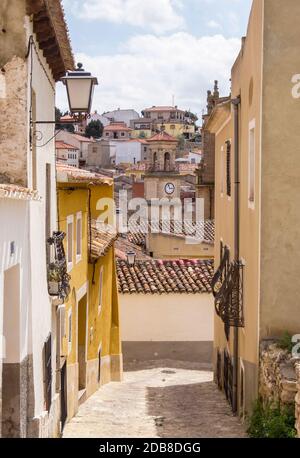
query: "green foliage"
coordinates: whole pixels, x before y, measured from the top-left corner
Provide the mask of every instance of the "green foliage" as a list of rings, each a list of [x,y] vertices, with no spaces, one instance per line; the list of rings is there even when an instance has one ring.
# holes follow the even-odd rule
[[[182,150],[184,149],[185,145],[185,137],[182,135],[180,135],[177,137],[179,142],[178,145],[179,149]]]
[[[292,341],[292,336],[287,330],[283,335],[279,341],[278,345],[280,349],[287,350],[291,354],[294,346],[294,344]]]
[[[99,138],[102,137],[103,133],[103,124],[98,120],[94,121],[91,121],[87,126],[85,132],[85,136],[89,138],[91,137],[95,138]]]
[[[69,113],[62,113],[62,112],[59,108],[55,107],[55,115],[56,127],[55,125],[56,130],[65,130],[69,132],[74,133],[75,131],[74,125],[72,124],[60,124],[60,119],[65,115]]]
[[[249,420],[249,424],[248,433],[250,437],[255,438],[296,438],[295,421],[295,410],[294,406],[288,406],[280,407],[279,405],[273,406],[269,404],[263,405],[262,401],[257,400],[254,406],[252,414]]]
[[[145,139],[146,137],[146,135],[144,131],[141,131],[139,134],[139,138],[141,139]]]

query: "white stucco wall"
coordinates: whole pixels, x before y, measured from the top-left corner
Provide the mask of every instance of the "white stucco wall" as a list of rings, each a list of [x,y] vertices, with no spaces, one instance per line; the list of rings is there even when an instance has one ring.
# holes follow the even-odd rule
[[[134,342],[136,341],[145,342],[149,341],[166,342],[176,341],[180,342],[191,341],[204,342],[213,341],[213,326],[214,308],[212,295],[208,294],[165,294],[161,295],[127,294],[120,294],[121,340]]]
[[[27,355],[31,346],[31,336],[28,332],[30,317],[31,296],[30,285],[30,267],[29,244],[29,202],[4,198],[0,198],[0,304],[0,336],[4,335],[3,325],[4,311],[4,282],[5,272],[14,267],[19,265],[20,281],[20,299],[19,316],[14,312],[13,320],[17,323],[19,322],[19,326],[9,327],[13,334],[10,338],[9,342],[5,342],[1,339],[3,346],[3,362],[8,363],[20,363]],[[10,248],[13,241],[15,252],[11,256]],[[17,285],[7,285],[10,287],[17,287]],[[33,203],[38,206],[39,202]]]
[[[28,243],[30,247],[31,281],[27,286],[31,293],[31,305],[32,313],[31,317],[34,389],[35,395],[35,414],[38,418],[45,409],[44,405],[43,364],[43,350],[44,344],[51,331],[56,328],[55,323],[55,310],[48,294],[47,277],[45,223],[46,225],[46,164],[50,164],[51,170],[51,233],[57,229],[56,192],[55,149],[54,124],[37,125],[37,129],[43,134],[42,141],[38,141],[36,150],[37,182],[37,190],[42,199],[39,205],[34,202],[29,203],[30,213],[30,222]],[[36,120],[54,121],[55,93],[55,84],[46,60],[40,51],[39,56],[44,68],[42,68],[34,51],[32,85],[36,95]],[[52,332],[52,394],[55,395],[56,351],[56,345],[55,334]],[[28,160],[29,164],[28,171],[32,171],[30,147],[28,142]],[[29,187],[32,187],[32,179],[29,173]],[[30,100],[30,85],[28,85],[28,100]],[[28,28],[28,35],[32,33],[31,24]],[[30,78],[30,64],[28,70],[28,78]],[[20,220],[18,224],[23,224]],[[29,325],[28,332],[31,330]]]
[[[134,163],[134,158],[136,163],[142,160],[142,144],[138,141],[113,141],[109,143],[111,143],[115,149],[116,165],[123,163]]]

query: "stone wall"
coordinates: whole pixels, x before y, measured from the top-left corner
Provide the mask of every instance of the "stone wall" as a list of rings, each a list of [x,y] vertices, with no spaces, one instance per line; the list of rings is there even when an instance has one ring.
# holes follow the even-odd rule
[[[27,61],[25,57],[28,45],[28,40],[26,37],[25,14],[25,0],[3,0],[0,5],[0,46],[1,50],[0,57],[0,134],[1,144],[0,167],[0,183],[14,183],[20,185],[27,186],[27,139],[29,134],[28,127],[27,85],[28,77]]]
[[[259,388],[259,393],[263,401],[267,401],[275,404],[279,403],[282,405],[295,405],[296,417],[296,427],[300,438],[300,361],[293,359],[291,353],[285,350],[280,349],[275,340],[269,340],[261,342],[260,361]]]

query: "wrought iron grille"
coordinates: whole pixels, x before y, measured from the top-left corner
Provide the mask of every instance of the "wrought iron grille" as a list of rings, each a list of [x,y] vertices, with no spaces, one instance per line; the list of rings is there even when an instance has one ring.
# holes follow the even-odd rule
[[[48,239],[48,244],[54,248],[54,262],[51,262],[48,267],[48,280],[49,294],[53,296],[57,296],[61,299],[65,301],[68,297],[70,293],[70,276],[67,272],[67,265],[63,241],[66,235],[64,232],[54,232],[51,238]],[[56,289],[50,290],[49,284],[54,284],[53,283],[57,285]]]
[[[229,337],[229,327],[244,327],[243,300],[243,264],[239,261],[229,261],[230,255],[228,248],[224,247],[219,269],[216,272],[212,280],[212,289],[215,300],[215,307],[217,315],[221,318],[225,325],[226,336]]]
[[[215,308],[217,314],[227,326],[236,327],[244,327],[243,300],[243,264],[239,261],[234,261],[230,263],[227,274],[225,277],[221,287],[215,296]]]
[[[226,395],[226,397],[231,406],[233,406],[233,366],[230,355],[225,349],[224,354],[224,360],[223,373],[224,387],[224,391]]]
[[[225,246],[224,248],[222,244],[221,249],[221,261],[220,265],[218,269],[215,273],[212,280],[212,289],[214,297],[216,297],[222,286],[224,279],[226,276],[228,269],[229,265],[230,255],[229,249]]]

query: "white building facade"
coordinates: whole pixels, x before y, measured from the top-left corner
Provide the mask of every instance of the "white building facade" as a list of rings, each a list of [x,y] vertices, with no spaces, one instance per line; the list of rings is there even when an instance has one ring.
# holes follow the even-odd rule
[[[2,437],[58,437],[61,427],[60,390],[58,382],[60,368],[56,360],[58,343],[56,339],[59,311],[48,292],[47,269],[52,256],[46,240],[57,230],[54,122],[55,92],[55,82],[74,65],[61,4],[59,0],[37,7],[36,2],[22,1],[0,4],[0,16],[5,18],[3,26],[9,31],[13,28],[14,34],[6,33],[4,46],[0,53],[0,64],[5,70],[0,80],[0,135],[2,139],[0,167],[0,219],[5,223],[0,226],[0,316],[0,332],[2,336],[1,375],[1,403]],[[54,62],[49,50],[40,45],[40,17],[49,18],[47,34],[59,33],[58,41],[64,44],[64,50],[57,45],[56,52],[58,56]],[[18,124],[18,130],[14,133],[9,126]],[[49,121],[49,124],[42,124],[38,121]]]

